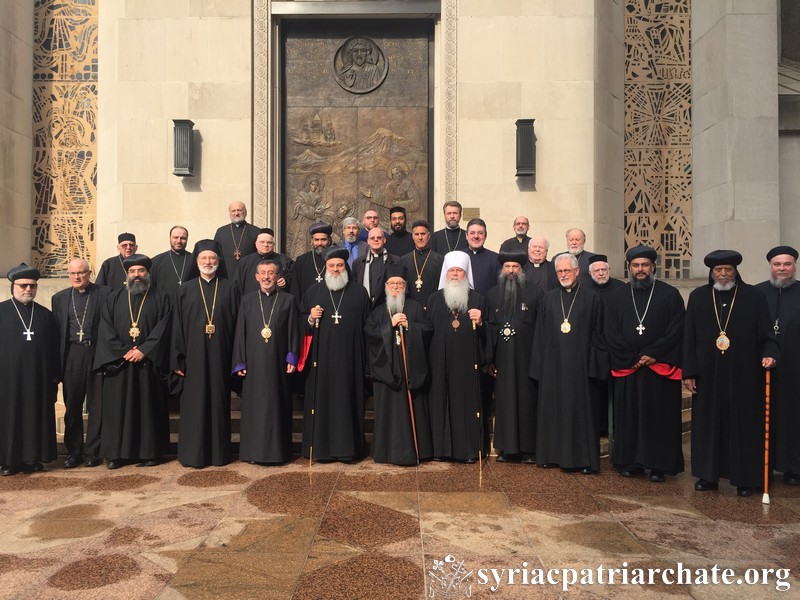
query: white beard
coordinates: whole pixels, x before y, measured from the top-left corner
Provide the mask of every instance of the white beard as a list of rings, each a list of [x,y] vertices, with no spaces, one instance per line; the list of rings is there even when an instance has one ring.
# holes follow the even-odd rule
[[[202,267],[199,269],[202,274],[211,277],[215,275],[218,269],[218,265],[213,265],[215,266],[208,266]]]
[[[451,310],[464,311],[468,310],[469,286],[469,282],[466,278],[459,281],[455,280],[447,281],[443,290],[446,304]]]
[[[404,308],[405,296],[405,292],[401,293],[396,296],[393,296],[387,293],[386,300],[386,304],[389,311],[392,315],[403,312]]]
[[[784,289],[789,287],[794,284],[796,280],[794,276],[788,279],[782,280],[777,279],[770,276],[770,281],[771,285],[777,289]]]
[[[325,276],[325,281],[326,285],[330,291],[338,291],[343,289],[347,284],[349,279],[347,271],[344,271],[338,275],[334,275],[326,271]]]
[[[734,280],[727,284],[723,284],[716,282],[713,285],[714,289],[718,291],[728,291],[732,289],[736,285],[736,281]]]

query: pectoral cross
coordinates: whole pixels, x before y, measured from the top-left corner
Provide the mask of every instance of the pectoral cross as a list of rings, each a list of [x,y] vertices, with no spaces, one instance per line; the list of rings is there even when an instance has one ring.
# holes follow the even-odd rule
[[[322,282],[322,274],[320,273],[319,272],[316,278],[317,283]]]
[[[25,330],[23,333],[24,336],[26,336],[26,341],[32,341],[31,338],[32,335],[34,335],[34,332],[30,330]]]
[[[338,310],[330,317],[334,319],[336,325],[340,324],[339,321],[342,317],[338,312]]]
[[[81,328],[78,333],[79,341],[81,342],[83,341],[84,333],[84,332]]]
[[[242,255],[241,254],[240,250],[236,249],[234,252],[234,257],[236,261],[240,260]]]
[[[644,330],[646,329],[644,325],[641,322],[636,328],[639,334],[639,335],[643,335]]]

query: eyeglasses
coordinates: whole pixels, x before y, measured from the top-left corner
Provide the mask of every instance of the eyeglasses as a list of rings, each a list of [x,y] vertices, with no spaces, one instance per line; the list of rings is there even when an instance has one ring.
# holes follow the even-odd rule
[[[14,284],[23,289],[34,289],[38,288],[38,284],[36,283],[28,284],[30,283],[16,283]]]
[[[573,272],[577,269],[573,268],[571,269],[566,269],[556,270],[557,275],[565,275]]]

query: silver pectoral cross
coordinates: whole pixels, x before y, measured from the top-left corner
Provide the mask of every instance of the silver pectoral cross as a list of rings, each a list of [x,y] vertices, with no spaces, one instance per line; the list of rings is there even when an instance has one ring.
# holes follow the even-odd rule
[[[645,329],[646,329],[644,325],[642,323],[638,323],[640,324],[636,327],[637,332],[638,330],[639,335],[643,335]]]
[[[316,278],[317,283],[322,282],[322,275],[320,274],[318,274]]]
[[[81,342],[83,341],[84,333],[83,329],[80,329],[78,333],[79,341]]]
[[[330,317],[333,318],[336,325],[340,324],[339,322],[342,317],[338,312],[338,310]]]
[[[30,330],[25,330],[23,333],[24,336],[26,336],[26,341],[32,341],[31,338],[32,335],[34,335],[34,332]]]

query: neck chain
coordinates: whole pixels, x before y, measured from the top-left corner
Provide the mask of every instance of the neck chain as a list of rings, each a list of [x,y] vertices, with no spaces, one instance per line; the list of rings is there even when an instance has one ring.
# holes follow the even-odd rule
[[[431,253],[432,249],[428,248],[428,253],[424,261],[421,269],[419,269],[417,261],[417,250],[413,254],[413,259],[415,270],[417,277],[415,283],[415,285],[417,292],[420,292],[423,284],[422,275],[424,271],[426,265]]]
[[[575,287],[575,292],[571,301],[569,309],[565,315],[563,300],[563,294],[559,294],[561,304],[562,316],[565,318],[560,327],[561,333],[568,334],[571,330],[571,325],[568,320],[574,305],[578,292],[580,288],[580,283]]]
[[[261,332],[261,336],[267,344],[273,333],[270,327],[271,322],[277,302],[277,296],[273,301],[269,317],[269,319],[265,319],[265,315],[263,306],[262,295],[265,294],[270,295],[267,293],[259,290],[258,294],[263,326]],[[275,296],[277,293],[277,289],[271,293]]]
[[[314,268],[317,274],[316,281],[318,283],[322,282],[323,278],[322,274],[325,267],[325,263],[323,261],[323,266],[320,268],[317,267],[316,258],[316,253],[312,251],[312,259]]]
[[[454,331],[458,329],[460,327],[459,314],[460,311],[451,309],[451,312],[453,316],[453,320],[451,324],[452,327]]]
[[[462,230],[458,227],[458,235],[456,239],[455,245],[451,248],[449,241],[449,237],[447,234],[447,229],[445,232],[445,239],[448,247],[448,251],[454,251],[457,249],[460,239]]]
[[[79,318],[77,312],[74,298],[74,287],[71,291],[71,299],[73,308],[73,312],[76,320],[79,326],[78,336],[81,343],[85,334],[84,331],[84,325],[90,300],[89,291],[86,291],[86,301],[85,306],[83,312],[82,318]]]
[[[128,292],[128,298],[129,312],[131,320],[131,327],[129,330],[129,334],[133,342],[135,343],[137,338],[141,333],[140,329],[138,328],[138,324],[147,295],[149,292],[149,285],[141,302],[135,321],[133,315],[130,289]]]
[[[340,319],[344,318],[339,313],[339,308],[343,300],[345,289],[344,287],[342,290],[342,295],[337,306],[334,300],[332,293],[330,289],[328,289],[332,304],[334,309],[334,313],[331,317],[336,325],[340,324]]]
[[[246,222],[242,222],[242,230],[237,244],[236,240],[233,232],[234,224],[230,222],[230,229],[232,240],[234,247],[234,257],[237,261],[241,259],[242,255],[240,248],[245,231],[246,227],[245,228]]]
[[[26,326],[18,307],[17,306],[17,302],[15,299],[12,303],[19,317],[22,324],[24,330],[22,335],[26,337],[26,341],[32,341],[31,337],[35,333],[31,330],[34,316],[35,303],[32,304],[31,309],[31,316],[29,324]]]
[[[118,259],[124,276],[127,272],[127,270],[125,269],[123,260],[121,255],[118,255]],[[123,281],[123,286],[127,286],[127,277],[125,277]]]
[[[721,325],[716,302],[716,290],[712,285],[712,299],[716,321],[720,332],[715,342],[716,347],[724,354],[727,349],[729,349],[731,342],[726,333],[738,290],[738,283],[734,288],[734,293],[730,308],[726,319],[724,327]]]
[[[634,308],[635,314],[639,324],[636,328],[640,336],[643,334],[646,328],[643,324],[643,321],[646,317],[648,311],[655,287],[655,280],[653,280],[649,296],[645,307],[644,312],[640,318],[634,295],[633,286],[632,284],[630,288],[631,290],[631,296]]]
[[[178,286],[182,285],[182,280],[184,272],[186,262],[186,258],[188,253],[185,253],[184,252],[182,266],[179,274],[174,261],[172,257],[174,251],[170,250],[169,255],[171,264],[176,275],[178,279]]]
[[[506,302],[504,302],[503,312],[502,316],[503,316],[504,323],[501,325],[499,333],[504,342],[508,342],[517,333],[512,325],[516,311],[517,301],[520,299],[515,297],[515,300],[511,308],[511,313],[509,316],[507,309]],[[523,294],[521,285],[518,289],[519,295]],[[525,306],[522,302],[523,310],[525,310]]]
[[[215,282],[214,292],[210,314],[209,312],[204,292],[203,282],[203,278],[199,276],[198,281],[204,308],[207,318],[207,322],[205,326],[205,332],[210,340],[215,331],[215,326],[213,322],[216,302],[219,279],[217,278]]]

